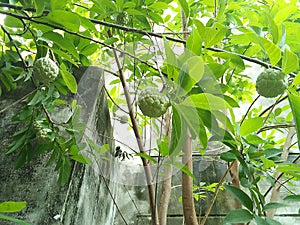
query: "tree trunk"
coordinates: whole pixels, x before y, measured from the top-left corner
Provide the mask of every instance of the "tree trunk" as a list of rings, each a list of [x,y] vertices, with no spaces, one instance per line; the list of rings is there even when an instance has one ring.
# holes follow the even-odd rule
[[[182,172],[182,201],[184,220],[186,225],[198,225],[198,223],[194,205],[193,190],[193,178],[184,172]],[[187,166],[187,167],[192,173],[192,168],[193,164],[192,159],[192,138],[190,133],[188,129],[186,136],[186,142],[183,150],[182,163]]]
[[[166,179],[163,180],[160,199],[159,206],[159,219],[160,225],[167,225],[167,219],[168,209],[171,192],[172,171],[172,167],[170,164],[170,168],[165,168],[164,173],[165,175],[166,173]]]
[[[167,225],[167,220],[169,201],[170,203],[171,189],[172,176],[173,168],[171,164],[170,167],[164,168],[165,179],[163,180],[161,188],[161,192],[160,199],[158,207],[158,213],[159,221],[160,225]],[[168,138],[169,142],[168,144],[170,145],[172,127],[171,126],[171,115],[170,110],[166,112],[164,120],[165,124],[166,135]]]

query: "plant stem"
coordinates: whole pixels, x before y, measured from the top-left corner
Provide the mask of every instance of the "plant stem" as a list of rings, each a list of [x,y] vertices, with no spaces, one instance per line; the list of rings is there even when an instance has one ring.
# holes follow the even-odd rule
[[[139,149],[140,153],[145,154],[146,154],[141,136],[139,132],[139,128],[137,122],[135,118],[135,113],[128,87],[127,85],[125,76],[123,72],[121,64],[116,51],[117,50],[113,49],[113,52],[118,69],[119,73],[120,80],[122,85],[126,101],[129,112],[129,115],[131,120],[132,126],[136,139]],[[145,158],[141,157],[141,158],[143,165],[146,178],[147,185],[149,196],[151,215],[152,221],[152,225],[159,225],[157,209],[155,203],[155,189],[153,183],[152,173],[148,162]],[[110,31],[108,31],[108,35],[112,38],[112,35]]]

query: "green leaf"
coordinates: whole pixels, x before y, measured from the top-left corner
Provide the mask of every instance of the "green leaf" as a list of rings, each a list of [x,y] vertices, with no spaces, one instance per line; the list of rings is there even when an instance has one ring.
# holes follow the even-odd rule
[[[288,196],[287,196],[283,199],[284,201],[293,202],[300,202],[300,195],[290,195]]]
[[[88,45],[83,48],[80,52],[82,54],[86,56],[90,56],[91,55],[95,52],[96,52],[96,51],[99,47],[96,43],[92,43]]]
[[[237,157],[233,152],[229,151],[225,152],[223,152],[220,154],[220,158],[223,160],[224,160],[228,162],[232,162],[236,160],[237,158]]]
[[[265,118],[261,117],[254,117],[256,118],[251,118],[245,119],[240,128],[240,135],[243,136],[250,134],[253,132],[257,131],[260,127],[261,128],[264,122]]]
[[[296,129],[298,140],[300,140],[300,106],[299,108],[300,102],[300,96],[292,93],[288,93],[288,96],[289,102],[292,112],[296,127]],[[300,150],[300,142],[298,142],[298,146]]]
[[[37,15],[42,15],[42,14],[44,10],[45,4],[45,0],[34,0],[34,3]]]
[[[227,31],[227,28],[223,25],[219,23],[213,23],[215,24],[211,27],[205,27],[205,33],[203,38],[204,42],[205,48],[208,48],[219,43],[222,39],[223,40]]]
[[[0,219],[1,219],[14,222],[22,225],[31,225],[31,224],[21,220],[13,218],[14,217],[7,216],[3,214],[0,214]]]
[[[6,15],[4,19],[4,25],[11,28],[24,28],[24,24],[21,22],[22,21],[12,16]]]
[[[268,223],[268,225],[283,225],[281,223],[275,220],[270,218],[266,218],[266,220]]]
[[[61,9],[65,8],[66,4],[67,4],[67,0],[50,0],[51,9],[53,10],[56,9]]]
[[[136,156],[139,156],[146,159],[155,163],[157,163],[157,162],[154,158],[147,154],[143,153],[137,153]]]
[[[172,128],[170,146],[170,155],[176,156],[182,149],[185,143],[185,137],[187,129],[185,124],[183,123],[179,113],[176,108],[177,107],[172,106],[172,110],[173,114],[172,119]]]
[[[225,52],[219,52],[212,54],[216,57],[219,57],[229,61],[232,66],[233,67],[237,67],[241,69],[242,70],[246,69],[245,68],[245,66],[244,62],[239,56],[235,55]]]
[[[182,119],[186,124],[191,133],[192,137],[194,138],[198,137],[203,147],[206,148],[208,143],[208,141],[205,127],[204,126],[203,122],[199,116],[198,113],[197,109],[193,107],[189,107],[184,105],[178,104],[179,105],[174,105],[174,106]]]
[[[60,72],[62,76],[65,83],[69,89],[72,93],[76,93],[77,91],[77,83],[75,78],[71,73],[66,70],[62,69],[61,71],[60,69]]]
[[[48,14],[46,18],[50,21],[60,25],[67,29],[72,31],[77,32],[79,31],[80,23],[80,19],[77,15],[77,14],[72,12],[61,10],[53,10]]]
[[[188,175],[193,178],[194,181],[196,181],[195,177],[191,171],[189,170],[187,166],[182,164],[178,162],[172,162],[172,164],[183,172],[187,174]]]
[[[276,209],[288,206],[288,205],[281,203],[275,202],[271,202],[267,204],[263,207],[263,209],[261,210],[266,211]]]
[[[60,160],[62,160],[62,164],[60,168],[58,183],[58,184],[62,186],[66,184],[68,181],[70,177],[71,171],[71,164],[69,159],[65,157],[64,157]]]
[[[197,55],[200,55],[202,51],[202,39],[198,31],[198,30],[193,29],[191,33],[186,42],[186,48],[190,51]]]
[[[169,44],[169,43],[164,37],[164,46],[166,57],[165,62],[167,65],[167,69],[169,78],[173,78],[176,82],[177,80],[177,76],[175,76],[176,67],[178,67],[178,63],[177,58]]]
[[[234,186],[226,185],[224,185],[225,189],[229,191],[241,204],[251,211],[253,211],[253,201],[251,199],[245,192],[238,188]]]
[[[262,156],[261,159],[263,163],[263,167],[264,169],[268,169],[276,166],[276,163],[272,160],[266,158]]]
[[[248,210],[244,209],[236,209],[238,210],[233,210],[228,213],[223,222],[223,225],[232,224],[241,223],[245,223],[250,222],[253,218],[253,216]]]
[[[288,74],[291,72],[296,71],[298,69],[299,65],[299,61],[298,57],[295,53],[291,51],[287,48],[285,48],[282,61],[282,68],[283,73]]]
[[[0,212],[10,213],[14,212],[18,212],[22,210],[26,207],[26,203],[25,201],[21,202],[5,201],[7,202],[4,202],[0,203]]]
[[[161,155],[162,156],[164,157],[169,155],[169,147],[168,142],[169,142],[167,137],[165,136],[162,140],[160,139],[157,140],[157,144],[159,151]]]
[[[279,47],[270,41],[266,39],[261,37],[260,39],[261,45],[266,51],[269,57],[271,65],[273,66],[277,64],[281,58],[281,51]]]
[[[228,108],[229,107],[227,102],[223,99],[220,97],[218,97],[208,93],[199,93],[201,94],[196,94],[188,96],[181,104],[184,105],[198,108],[208,110],[224,110]]]
[[[186,17],[187,19],[189,17],[190,11],[189,6],[186,0],[179,0],[179,2],[183,10]]]
[[[204,72],[204,63],[201,57],[199,56],[194,56],[190,58],[189,58],[181,68],[177,83],[177,94],[178,96],[182,96],[190,92],[195,84],[200,81],[203,76]]]
[[[75,47],[71,41],[65,38],[60,34],[52,31],[51,31],[44,33],[42,36],[42,38],[52,41],[58,46],[62,49],[63,49],[72,54],[72,56],[78,60],[79,58],[79,56]]]
[[[254,218],[257,225],[269,225],[269,224],[266,220],[266,219],[255,215],[255,218]]]
[[[291,4],[287,3],[282,7],[280,9],[275,16],[274,20],[276,24],[280,24],[293,14],[293,13],[299,9],[297,8],[296,4]]]

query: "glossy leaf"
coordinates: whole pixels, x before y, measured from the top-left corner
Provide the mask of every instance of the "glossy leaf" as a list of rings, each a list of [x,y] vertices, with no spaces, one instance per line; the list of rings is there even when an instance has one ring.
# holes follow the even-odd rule
[[[147,154],[143,153],[137,153],[136,156],[139,156],[148,160],[154,163],[158,163],[157,162],[154,158]]]
[[[45,0],[34,0],[34,3],[37,15],[42,15],[43,12],[45,7]]]
[[[0,212],[10,213],[14,212],[18,212],[22,210],[26,207],[26,202],[19,202],[8,201],[0,203]]]
[[[300,106],[299,108],[300,102],[300,96],[293,93],[289,93],[288,96],[289,102],[293,115],[294,120],[296,127],[296,129],[298,140],[300,140]],[[298,146],[300,150],[300,144],[298,141]]]
[[[288,206],[289,205],[277,202],[271,202],[267,204],[263,207],[263,211],[266,211],[280,208]]]
[[[190,51],[194,53],[196,55],[200,55],[202,51],[202,39],[198,31],[194,29],[191,33],[186,42],[186,48]]]
[[[72,167],[71,169],[71,164],[69,159],[64,157],[60,160],[62,160],[62,163],[60,169],[58,181],[58,184],[62,186],[66,184],[68,181],[70,177],[71,171]]]
[[[174,106],[179,114],[180,114],[181,119],[186,123],[186,125],[190,131],[193,138],[194,138],[198,137],[200,141],[204,148],[206,148],[208,143],[208,141],[205,127],[204,126],[203,122],[199,116],[196,108],[190,107],[184,105],[178,104],[179,105],[174,105]]]
[[[177,96],[181,96],[185,95],[190,92],[195,84],[199,81],[200,81],[203,75],[204,71],[204,63],[201,57],[197,56],[192,56],[194,57],[189,58],[181,68],[178,79],[177,84]]]
[[[179,0],[179,2],[183,10],[186,17],[188,18],[190,13],[190,11],[188,3],[186,0]]]
[[[62,69],[61,71],[60,69],[60,72],[62,76],[65,83],[69,89],[72,93],[76,93],[77,89],[77,83],[75,78],[71,73],[66,70]]]
[[[8,27],[15,28],[24,28],[24,25],[21,20],[18,19],[14,17],[7,15],[6,17],[5,15],[4,21],[4,25]]]
[[[253,132],[257,131],[260,127],[261,128],[264,122],[265,118],[261,117],[254,117],[256,118],[251,118],[245,119],[240,128],[240,135],[243,136],[250,134]]]
[[[76,13],[66,11],[62,10],[53,10],[48,14],[46,18],[52,22],[53,22],[56,24],[58,24],[67,29],[72,31],[77,32],[79,31],[80,23],[80,19],[77,15]]]
[[[300,202],[300,195],[290,195],[288,196],[287,196],[283,199],[284,201],[293,202]]]
[[[283,73],[287,74],[289,73],[297,70],[299,66],[299,61],[298,56],[287,48],[285,48],[282,61],[282,68]]]
[[[266,51],[269,57],[271,65],[273,66],[277,64],[281,58],[281,51],[279,47],[270,41],[264,38],[260,38],[260,42],[262,43],[262,46]]]
[[[186,138],[185,137],[187,129],[181,118],[180,114],[177,110],[176,107],[172,106],[172,110],[173,114],[172,119],[172,133],[170,145],[170,155],[176,156],[182,149],[185,143]]]
[[[227,102],[223,99],[221,98],[208,93],[199,93],[201,94],[196,94],[188,96],[181,104],[184,105],[198,108],[208,110],[224,110],[228,108],[229,107]]]
[[[234,186],[226,185],[224,185],[225,189],[229,191],[240,203],[248,209],[248,210],[253,211],[253,201],[251,199],[245,192],[238,188]]]
[[[257,225],[269,225],[269,223],[265,220],[267,219],[258,216],[254,216],[256,217],[254,218]]]
[[[169,78],[173,78],[176,82],[177,78],[176,73],[176,68],[178,67],[178,63],[177,58],[175,54],[170,46],[168,41],[165,38],[164,41],[164,46],[166,57],[165,63],[167,64],[167,69]]]
[[[253,218],[253,216],[248,210],[244,209],[236,209],[238,210],[233,210],[228,213],[223,222],[223,225],[235,224],[240,223],[245,223],[250,222]]]

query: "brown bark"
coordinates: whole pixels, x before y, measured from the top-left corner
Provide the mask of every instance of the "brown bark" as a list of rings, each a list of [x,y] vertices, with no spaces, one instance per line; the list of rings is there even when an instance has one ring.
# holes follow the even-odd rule
[[[193,193],[193,178],[184,172],[182,172],[182,203],[184,219],[186,225],[198,225],[197,216],[195,211]],[[182,163],[187,166],[187,167],[191,172],[193,171],[192,166],[193,166],[192,157],[192,139],[191,135],[189,131],[187,131],[186,138],[186,142],[183,150]]]
[[[171,193],[171,189],[172,175],[173,169],[172,165],[168,165],[171,167],[164,168],[165,179],[163,180],[161,188],[161,192],[160,199],[158,207],[158,217],[160,225],[167,225],[167,219],[168,209]],[[164,119],[165,125],[166,134],[168,138],[169,142],[168,144],[170,144],[171,136],[171,115],[170,111],[168,111]]]
[[[239,163],[236,159],[233,163],[232,161],[232,167],[231,165],[230,173],[232,185],[238,188],[240,188],[240,181],[238,176],[239,164]],[[241,203],[236,199],[234,199],[235,202],[234,206],[235,204],[235,209],[241,209],[242,207]]]
[[[159,203],[159,208],[158,206],[159,211],[158,214],[159,212],[158,218],[159,216],[159,221],[160,225],[167,225],[167,220],[168,208],[170,199],[171,191],[172,172],[172,168],[170,165],[170,168],[166,168],[164,171],[164,174],[166,174],[166,179],[164,179],[162,185],[161,190],[162,190]]]
[[[116,51],[114,49],[113,52],[115,59],[116,63],[118,67],[119,76],[123,89],[126,100],[127,106],[128,106],[129,114],[132,124],[132,126],[135,136],[139,149],[140,153],[146,154],[143,143],[142,138],[140,134],[137,122],[135,118],[135,113],[134,109],[132,105],[132,102],[130,94],[122,68],[121,64]],[[155,190],[153,182],[153,178],[151,170],[148,162],[145,158],[141,157],[141,158],[143,165],[146,178],[147,185],[149,197],[151,216],[151,224],[154,225],[159,225],[158,214],[156,204],[155,202],[156,196]],[[109,29],[108,33],[109,37],[113,37]]]

